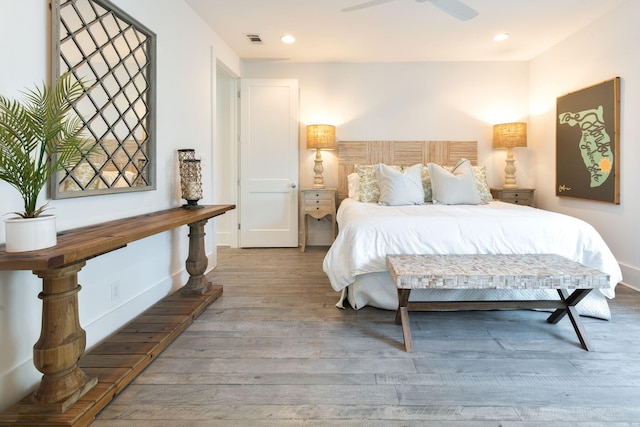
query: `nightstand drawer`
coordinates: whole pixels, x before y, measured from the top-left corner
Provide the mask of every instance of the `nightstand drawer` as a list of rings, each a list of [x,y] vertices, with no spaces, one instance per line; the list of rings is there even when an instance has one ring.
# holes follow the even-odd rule
[[[524,205],[529,206],[533,206],[533,197],[534,189],[491,189],[491,193],[494,199],[504,202],[508,203]]]
[[[509,192],[504,192],[501,199],[502,201],[510,203],[523,204],[531,204],[531,193]]]
[[[334,211],[333,203],[328,200],[324,201],[305,201],[303,208],[305,212],[320,211]]]
[[[305,203],[311,201],[330,201],[335,198],[335,193],[333,192],[324,191],[320,192],[320,191],[316,192],[316,191],[311,192],[307,191],[303,191],[303,198]]]

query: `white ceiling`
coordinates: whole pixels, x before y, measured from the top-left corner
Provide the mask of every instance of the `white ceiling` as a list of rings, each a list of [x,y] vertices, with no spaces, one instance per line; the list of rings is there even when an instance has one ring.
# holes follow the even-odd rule
[[[362,3],[368,0],[185,0],[242,59],[249,61],[284,60],[296,62],[371,62],[529,60],[627,0],[460,0],[480,13],[470,21],[462,21],[448,15],[430,3],[411,0],[392,0],[376,6],[349,12],[341,12],[344,8]],[[260,34],[263,43],[258,45],[251,44],[246,37],[247,32]],[[286,33],[294,35],[298,41],[292,45],[283,44],[279,38]],[[510,39],[499,43],[492,41],[492,36],[500,32],[510,33]]]

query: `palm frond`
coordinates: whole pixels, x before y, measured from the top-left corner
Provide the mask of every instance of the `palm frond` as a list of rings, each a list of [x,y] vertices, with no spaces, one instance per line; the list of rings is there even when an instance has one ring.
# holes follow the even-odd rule
[[[52,87],[46,85],[25,91],[23,101],[13,100],[0,96],[0,178],[18,190],[23,199],[25,211],[21,214],[26,217],[37,217],[43,209],[37,209],[37,197],[50,178],[60,171],[78,162],[92,150],[85,148],[87,141],[82,135],[83,123],[73,112],[73,105],[84,93],[83,81],[72,81],[70,74],[63,74]]]

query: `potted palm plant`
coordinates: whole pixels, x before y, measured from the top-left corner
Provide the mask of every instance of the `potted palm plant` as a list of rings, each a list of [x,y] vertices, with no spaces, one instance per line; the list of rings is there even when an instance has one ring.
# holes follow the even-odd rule
[[[45,248],[56,244],[55,215],[43,214],[48,204],[38,206],[38,197],[46,183],[59,172],[78,162],[91,150],[86,149],[87,141],[82,135],[83,123],[74,113],[72,105],[85,93],[82,81],[72,81],[70,74],[64,74],[50,86],[46,85],[25,91],[23,101],[12,100],[0,95],[0,179],[14,187],[21,194],[24,204],[24,211],[14,212],[17,216],[5,219],[6,252],[17,252]]]

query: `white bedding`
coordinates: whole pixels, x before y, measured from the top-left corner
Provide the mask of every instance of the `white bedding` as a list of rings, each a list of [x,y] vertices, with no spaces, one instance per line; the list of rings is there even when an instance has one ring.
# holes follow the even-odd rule
[[[356,310],[368,304],[385,309],[397,309],[397,293],[386,267],[386,254],[425,254],[474,253],[497,254],[520,253],[555,253],[606,273],[610,275],[610,288],[591,292],[578,306],[581,314],[608,319],[610,315],[605,296],[613,299],[615,286],[622,278],[619,266],[610,250],[597,231],[586,222],[569,216],[528,207],[495,201],[482,205],[444,205],[382,206],[372,203],[362,203],[352,199],[345,199],[341,204],[337,214],[339,234],[324,259],[323,268],[334,290],[341,291],[349,287],[347,298]],[[465,299],[512,299],[515,292],[519,299],[551,297],[558,298],[555,291],[489,291],[426,290],[419,293],[412,292],[412,299],[452,300]]]

